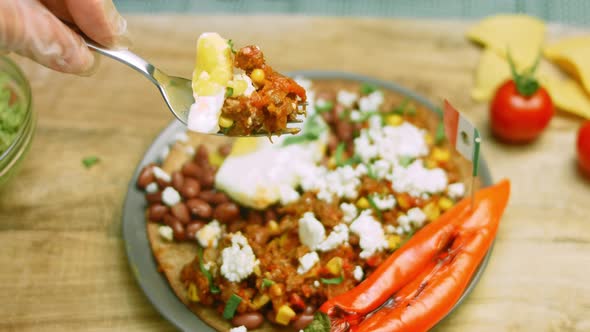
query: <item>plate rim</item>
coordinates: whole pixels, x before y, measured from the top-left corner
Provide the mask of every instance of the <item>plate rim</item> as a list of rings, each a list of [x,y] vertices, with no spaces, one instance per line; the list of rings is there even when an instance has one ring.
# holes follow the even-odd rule
[[[144,294],[159,314],[180,330],[216,331],[204,322],[184,305],[170,287],[164,275],[159,272],[148,239],[145,223],[145,199],[143,193],[135,185],[139,173],[144,166],[159,159],[161,152],[173,142],[174,135],[185,126],[174,118],[155,138],[143,154],[129,181],[123,206],[122,221],[123,240],[128,263],[136,281]],[[414,99],[431,111],[442,117],[440,109],[433,104],[429,99],[410,89],[396,83],[349,72],[309,70],[287,72],[290,77],[302,77],[313,80],[327,80],[334,79],[349,80],[376,85]],[[438,325],[456,310],[473,290],[478,283],[487,266],[493,250],[494,242],[489,249],[471,279],[467,287],[447,315],[436,324]],[[486,161],[482,153],[480,160],[480,177],[483,187],[493,184],[492,176]]]

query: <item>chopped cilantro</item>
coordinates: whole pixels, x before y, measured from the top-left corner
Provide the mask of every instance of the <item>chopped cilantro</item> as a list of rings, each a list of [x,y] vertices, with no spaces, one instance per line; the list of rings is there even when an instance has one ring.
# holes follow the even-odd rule
[[[377,176],[372,166],[373,165],[368,165],[367,168],[367,174],[369,178],[377,180]]]
[[[235,49],[234,48],[234,44],[232,39],[229,39],[228,41],[228,45],[230,48],[231,52],[235,54],[236,53],[237,53]]]
[[[314,318],[313,321],[302,331],[307,332],[330,332],[331,328],[330,318],[324,313],[318,311],[314,314]]]
[[[378,217],[379,218],[381,219],[382,218],[382,214],[380,209],[379,209],[372,196],[367,196],[367,199],[372,208],[374,209]]]
[[[367,95],[377,90],[378,88],[377,86],[367,83],[363,83],[360,88],[361,93]]]
[[[201,272],[208,280],[210,291],[211,293],[216,294],[220,292],[220,290],[217,286],[213,284],[213,278],[210,272],[205,266],[203,263],[203,249],[199,246],[197,253],[199,260],[199,268]]]
[[[262,282],[262,287],[263,289],[271,286],[274,284],[275,284],[275,282],[269,279],[264,278]]]
[[[328,112],[332,110],[334,106],[334,104],[333,102],[329,100],[326,100],[321,103],[317,103],[316,101],[315,107],[316,111],[321,114],[322,113]]]
[[[341,274],[339,277],[335,278],[327,278],[329,279],[324,278],[320,278],[320,281],[325,284],[335,284],[335,285],[339,284],[343,281],[343,277]]]
[[[358,119],[352,120],[351,118],[351,122],[356,123],[360,123],[364,122],[374,115],[383,115],[383,113],[378,111],[371,111],[369,112],[363,112]]]
[[[243,299],[234,293],[231,296],[227,302],[224,309],[223,314],[222,313],[223,318],[228,320],[233,318],[237,309],[242,300]]]
[[[293,144],[298,144],[305,143],[311,141],[317,140],[324,131],[325,129],[324,125],[315,117],[318,115],[314,115],[307,120],[301,133],[297,135],[287,137],[283,142],[283,146],[287,146]]]
[[[234,89],[231,87],[227,87],[225,95],[226,98],[231,97],[233,95]]]
[[[443,122],[439,122],[435,134],[435,143],[436,145],[440,145],[445,139],[446,137],[445,133],[444,124]]]
[[[82,163],[86,168],[90,168],[94,165],[98,163],[100,160],[98,157],[94,156],[89,156],[82,159]]]
[[[335,158],[335,162],[338,167],[342,166],[344,165],[344,161],[343,159],[346,146],[344,142],[341,142],[337,147],[334,154]]]
[[[414,160],[414,158],[407,156],[400,156],[398,160],[401,166],[402,166],[405,168],[407,168]]]

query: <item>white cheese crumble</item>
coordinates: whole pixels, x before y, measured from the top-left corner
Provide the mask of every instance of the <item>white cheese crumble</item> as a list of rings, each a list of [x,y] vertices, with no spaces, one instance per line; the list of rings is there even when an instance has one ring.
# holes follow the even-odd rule
[[[314,287],[319,288],[320,286],[320,282],[317,280],[316,279],[313,283]]]
[[[282,205],[286,205],[293,202],[297,201],[300,197],[300,195],[296,190],[289,186],[282,186],[279,188],[280,192],[280,202]]]
[[[372,164],[372,169],[373,173],[376,178],[376,179],[381,180],[385,178],[388,174],[390,174],[392,168],[391,164],[387,161],[382,159],[379,159]]]
[[[243,74],[238,74],[234,75],[234,80],[241,80],[246,82],[247,86],[246,90],[244,91],[243,95],[247,97],[250,97],[253,92],[256,91],[251,79],[246,74],[242,73]]]
[[[298,275],[299,274],[304,274],[308,272],[314,265],[318,263],[320,259],[316,251],[305,254],[304,256],[303,256],[299,258],[300,265],[297,270]]]
[[[196,232],[195,236],[200,245],[205,248],[210,247],[217,247],[219,240],[221,237],[222,232],[220,224],[217,220],[213,220],[204,226]]]
[[[366,96],[360,98],[359,101],[359,108],[361,112],[371,112],[379,110],[379,108],[383,102],[384,101],[384,97],[382,92],[378,90],[377,90]]]
[[[195,103],[191,105],[188,117],[187,126],[190,130],[202,133],[217,133],[220,128],[218,123],[225,96],[225,88],[223,88],[221,92],[213,96],[195,96]]]
[[[352,110],[349,115],[350,119],[351,120],[356,122],[361,120],[362,116],[361,112],[357,110]]]
[[[391,210],[396,204],[396,200],[394,196],[392,195],[388,195],[381,197],[378,195],[373,195],[372,199],[378,209],[381,211]]]
[[[337,224],[332,230],[326,239],[317,246],[317,250],[324,252],[327,251],[333,250],[337,248],[341,245],[348,242],[349,236],[349,231],[347,225],[343,224]]]
[[[454,199],[462,198],[465,194],[465,185],[462,183],[452,183],[454,184],[449,184],[447,188],[447,192],[450,197]]]
[[[166,205],[171,206],[175,205],[181,201],[181,197],[179,193],[172,187],[166,187],[163,191],[161,195],[162,195],[162,200]]]
[[[247,239],[239,232],[231,235],[231,246],[223,249],[221,253],[222,257],[222,264],[220,270],[222,275],[228,280],[232,282],[239,282],[248,277],[254,270],[254,269],[259,263],[254,254],[252,249],[248,244]]]
[[[230,329],[229,332],[247,332],[247,328],[243,325],[242,326],[236,327]]]
[[[337,102],[348,108],[352,107],[352,106],[357,100],[359,96],[357,93],[351,92],[344,90],[340,90],[337,95]]]
[[[424,193],[436,193],[444,191],[447,186],[447,177],[445,171],[439,168],[431,169],[425,168],[421,160],[415,160],[408,168],[400,167],[394,167],[392,174],[386,178],[392,182],[393,189],[397,192],[406,192],[413,196],[417,197]]]
[[[384,228],[385,233],[387,234],[391,234],[396,233],[396,227],[392,225],[385,225]]]
[[[339,167],[331,171],[322,166],[317,167],[302,174],[301,185],[305,191],[317,191],[317,198],[329,203],[333,201],[334,196],[347,199],[356,199],[358,195],[357,189],[361,182],[357,173],[351,166],[348,165],[343,167]]]
[[[353,276],[357,281],[361,281],[364,275],[364,271],[363,271],[362,267],[357,265],[354,269],[353,272]]]
[[[159,235],[164,239],[168,241],[172,241],[173,239],[173,229],[170,227],[166,225],[161,225],[160,227],[159,225],[158,231]]]
[[[426,214],[419,208],[415,207],[410,209],[407,212],[407,216],[412,224],[413,222],[416,227],[420,227],[423,225],[427,218]]]
[[[174,135],[175,141],[177,141],[185,143],[189,141],[189,138],[186,132],[179,132]]]
[[[157,166],[154,166],[152,169],[153,173],[156,178],[166,182],[170,182],[171,180],[171,176],[166,172],[164,170]]]
[[[158,191],[158,187],[157,183],[153,182],[151,183],[150,183],[146,186],[145,191],[148,193],[154,193]]]
[[[385,238],[385,235],[380,223],[371,215],[371,210],[364,210],[356,220],[350,225],[350,231],[358,235],[360,239],[359,244],[362,250],[359,256],[362,258],[367,258],[371,256],[375,253],[388,247],[388,244]]]
[[[325,239],[325,229],[319,220],[317,220],[313,212],[306,212],[299,220],[299,224],[298,233],[300,242],[308,247],[312,250],[315,250],[320,243]]]
[[[341,203],[340,206],[341,211],[342,209],[343,215],[343,219],[342,219],[345,223],[349,223],[351,222],[357,217],[358,213],[357,207],[354,204],[350,203]]]
[[[415,207],[408,210],[406,215],[400,215],[397,220],[398,226],[394,232],[400,235],[410,233],[413,227],[418,228],[422,227],[427,218],[423,211],[419,207]]]

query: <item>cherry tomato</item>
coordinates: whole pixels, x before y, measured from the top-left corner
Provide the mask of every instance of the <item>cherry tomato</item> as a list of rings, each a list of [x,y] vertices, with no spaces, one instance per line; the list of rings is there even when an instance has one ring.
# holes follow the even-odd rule
[[[580,170],[590,178],[590,121],[586,121],[581,127],[578,132],[577,145],[577,149],[578,161]]]
[[[516,84],[513,80],[509,80],[500,86],[491,104],[490,111],[490,120],[493,133],[499,138],[505,141],[515,143],[523,143],[531,141],[538,137],[541,133],[548,125],[554,113],[554,108],[552,100],[545,89],[540,86],[531,96],[524,96],[518,90]]]

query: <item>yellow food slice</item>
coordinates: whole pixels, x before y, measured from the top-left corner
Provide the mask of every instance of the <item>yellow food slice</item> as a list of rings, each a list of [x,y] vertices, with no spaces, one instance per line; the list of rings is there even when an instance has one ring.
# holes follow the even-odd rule
[[[216,95],[225,89],[227,84],[233,77],[233,65],[231,55],[231,49],[227,40],[223,38],[217,33],[203,33],[199,38],[197,42],[196,64],[193,74],[192,84],[193,92],[198,96],[211,96]]]
[[[590,93],[590,36],[580,36],[565,39],[545,47],[544,52],[545,56],[554,62],[565,71],[581,82],[587,93]]]
[[[476,70],[475,79],[475,87],[472,89],[471,94],[472,98],[477,101],[486,101],[491,99],[497,89],[502,83],[511,78],[510,70],[506,60],[493,51],[485,49],[482,54],[479,64]]]
[[[240,137],[235,140],[233,144],[231,149],[230,156],[237,156],[246,155],[251,153],[257,150],[265,144],[265,141],[269,140],[265,138],[249,137]]]
[[[545,35],[545,26],[544,22],[536,18],[525,15],[499,15],[486,18],[468,30],[467,37],[473,41],[481,44],[492,50],[505,58],[508,50],[509,50],[517,68],[521,70],[532,66],[541,51]]]
[[[590,119],[590,97],[578,83],[571,79],[563,79],[563,80],[552,75],[543,75],[539,77],[541,85],[545,87],[550,95],[554,104],[558,109]]]

